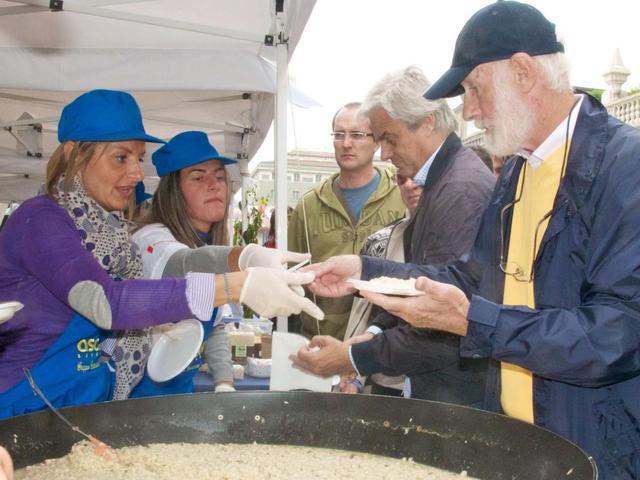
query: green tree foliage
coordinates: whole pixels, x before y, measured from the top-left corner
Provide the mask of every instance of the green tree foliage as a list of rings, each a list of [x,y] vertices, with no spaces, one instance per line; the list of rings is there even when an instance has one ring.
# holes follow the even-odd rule
[[[593,89],[587,92],[589,93],[589,94],[597,99],[601,102],[602,100],[602,95],[604,92],[604,90],[600,89]]]

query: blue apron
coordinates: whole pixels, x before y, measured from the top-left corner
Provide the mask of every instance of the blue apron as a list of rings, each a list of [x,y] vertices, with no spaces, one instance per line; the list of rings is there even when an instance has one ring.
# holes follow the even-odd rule
[[[64,331],[36,364],[30,370],[37,385],[52,404],[57,407],[71,406],[110,400],[115,380],[115,373],[112,365],[100,362],[100,344],[110,332],[99,328],[79,314],[75,314]],[[0,395],[0,419],[44,409],[47,407],[42,400],[34,394],[26,378]]]
[[[217,307],[214,311],[210,321],[202,322],[204,331],[203,341],[197,354],[191,363],[186,367],[184,371],[175,377],[165,382],[155,382],[150,379],[146,371],[143,378],[130,394],[129,398],[139,398],[143,397],[193,393],[194,389],[193,380],[204,360],[204,352],[205,344],[213,328],[217,312]]]

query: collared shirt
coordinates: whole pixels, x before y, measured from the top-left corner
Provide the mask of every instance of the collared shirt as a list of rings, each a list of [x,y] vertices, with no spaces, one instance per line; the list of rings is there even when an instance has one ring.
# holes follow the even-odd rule
[[[429,158],[423,165],[414,177],[413,179],[415,183],[421,186],[425,185],[428,173],[434,161],[437,154],[441,148],[444,143],[444,140]]]
[[[570,119],[569,130],[569,139],[572,138],[578,116],[573,114],[574,111],[578,113],[585,95],[580,94],[575,94],[577,103],[567,116],[542,143],[534,152],[522,149],[517,153],[527,160],[531,168],[536,169],[541,165],[545,158],[549,157],[561,145],[565,142],[567,123]]]

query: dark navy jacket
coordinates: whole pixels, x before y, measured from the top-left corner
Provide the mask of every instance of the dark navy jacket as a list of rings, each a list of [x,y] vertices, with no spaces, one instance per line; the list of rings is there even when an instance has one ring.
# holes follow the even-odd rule
[[[534,373],[534,416],[536,424],[550,429],[575,442],[595,458],[601,479],[639,479],[640,473],[640,132],[609,116],[601,104],[587,96],[583,101],[573,136],[566,172],[555,200],[553,213],[534,264],[535,309],[501,305],[505,278],[499,269],[501,209],[513,199],[523,159],[515,157],[506,164],[484,216],[473,248],[467,260],[445,267],[435,267],[399,264],[363,257],[363,280],[383,275],[406,278],[423,275],[460,286],[470,298],[468,334],[461,339],[461,355],[476,358],[492,358],[523,366]],[[484,408],[500,412],[500,375],[496,366],[488,382]],[[509,239],[510,218],[504,227]]]

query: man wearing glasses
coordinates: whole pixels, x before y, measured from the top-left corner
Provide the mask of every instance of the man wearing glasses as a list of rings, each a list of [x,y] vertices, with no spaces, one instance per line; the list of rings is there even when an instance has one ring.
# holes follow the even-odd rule
[[[293,212],[288,228],[288,248],[292,251],[311,253],[311,263],[321,262],[334,255],[359,252],[364,240],[371,234],[404,215],[405,208],[391,171],[373,166],[373,155],[379,147],[372,133],[368,119],[359,118],[357,114],[360,103],[348,103],[337,111],[332,122],[332,133],[335,156],[339,171],[311,190],[305,193]],[[325,313],[325,319],[321,322],[301,313],[301,333],[309,337],[320,333],[342,339],[345,333],[353,298],[349,296],[341,299],[315,298],[316,303]]]
[[[468,259],[441,267],[400,264],[347,255],[313,267],[317,277],[311,288],[318,294],[335,296],[352,291],[344,281],[345,276],[365,279],[385,275],[403,278],[419,277],[415,286],[425,294],[414,298],[396,298],[365,292],[361,295],[419,328],[426,327],[460,335],[461,356],[499,360],[488,385],[485,407],[547,428],[577,443],[596,460],[600,480],[640,479],[640,187],[640,137],[638,131],[609,116],[603,106],[591,96],[572,92],[562,45],[557,40],[554,25],[532,6],[503,0],[480,10],[466,23],[458,37],[451,68],[424,94],[428,98],[448,97],[464,93],[464,117],[486,129],[487,146],[492,154],[521,153],[505,164]],[[305,349],[298,352],[297,365],[322,374],[315,361],[324,352]],[[309,345],[320,346],[327,342],[321,337]]]

